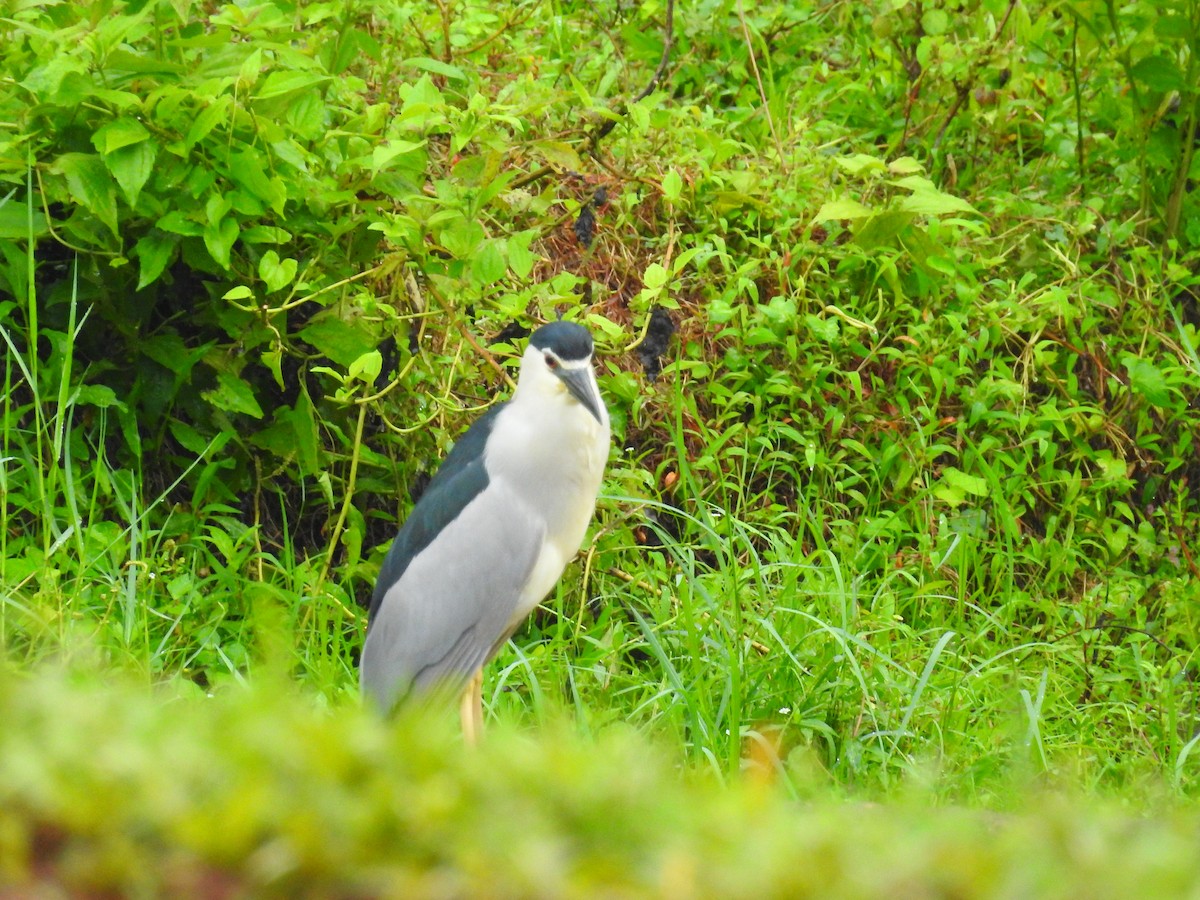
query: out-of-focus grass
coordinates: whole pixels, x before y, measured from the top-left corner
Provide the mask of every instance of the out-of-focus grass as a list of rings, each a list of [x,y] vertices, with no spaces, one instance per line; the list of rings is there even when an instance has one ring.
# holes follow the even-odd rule
[[[86,664],[0,674],[0,883],[22,892],[63,888],[72,893],[114,892],[128,896],[393,896],[544,895],[1030,897],[1190,896],[1200,889],[1200,812],[1164,803],[1152,818],[1110,805],[1032,792],[1012,799],[1017,812],[1001,814],[930,805],[918,796],[885,805],[791,801],[767,781],[750,777],[727,785],[668,764],[668,754],[631,729],[615,726],[586,741],[566,727],[544,727],[536,736],[496,727],[477,751],[463,748],[446,722],[383,723],[354,704],[320,711],[283,678],[266,677],[208,695],[174,682],[155,688]]]

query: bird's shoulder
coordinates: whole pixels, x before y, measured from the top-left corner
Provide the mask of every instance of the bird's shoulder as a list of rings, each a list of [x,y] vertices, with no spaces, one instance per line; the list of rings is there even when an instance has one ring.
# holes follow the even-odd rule
[[[385,558],[371,600],[369,621],[373,620],[388,589],[399,581],[413,559],[487,487],[490,478],[483,461],[486,444],[497,417],[506,404],[498,403],[473,423],[466,433],[458,440],[429,483],[400,529]]]

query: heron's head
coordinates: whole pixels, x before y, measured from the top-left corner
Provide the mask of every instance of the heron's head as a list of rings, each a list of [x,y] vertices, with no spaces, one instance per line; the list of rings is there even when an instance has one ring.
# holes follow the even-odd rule
[[[601,425],[607,425],[607,413],[600,395],[593,367],[593,341],[587,329],[573,322],[557,321],[543,326],[533,333],[522,359],[518,383],[518,396],[545,396],[549,397],[566,395],[586,409]]]

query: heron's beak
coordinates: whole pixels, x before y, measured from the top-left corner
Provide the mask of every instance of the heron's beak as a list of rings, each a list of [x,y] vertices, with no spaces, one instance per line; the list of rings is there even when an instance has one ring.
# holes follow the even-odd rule
[[[603,410],[603,403],[599,395],[595,379],[590,367],[572,368],[561,367],[554,372],[562,381],[571,395],[583,405],[594,417],[600,424],[604,425]]]

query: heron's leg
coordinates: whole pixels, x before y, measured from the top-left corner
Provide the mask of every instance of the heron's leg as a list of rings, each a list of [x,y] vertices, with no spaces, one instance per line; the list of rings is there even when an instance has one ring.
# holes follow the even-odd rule
[[[460,702],[460,714],[463,733],[465,741],[468,745],[476,745],[482,733],[482,667],[475,671],[464,690]]]

